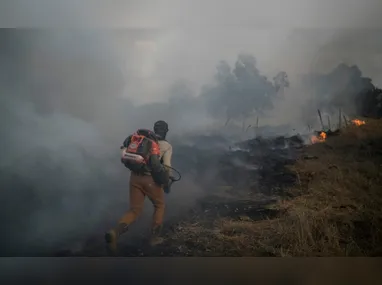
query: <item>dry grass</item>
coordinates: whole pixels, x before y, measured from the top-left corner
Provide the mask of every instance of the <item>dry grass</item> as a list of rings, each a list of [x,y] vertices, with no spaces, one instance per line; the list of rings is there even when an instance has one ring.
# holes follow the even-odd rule
[[[285,213],[278,218],[272,220],[252,221],[247,217],[237,220],[224,218],[216,220],[213,226],[205,226],[198,224],[185,224],[178,227],[173,235],[169,236],[167,242],[178,247],[180,253],[186,255],[224,256],[382,256],[382,120],[368,120],[367,124],[359,127],[351,126],[344,130],[339,136],[329,137],[325,143],[316,144],[306,148],[306,153],[319,158],[307,160],[302,158],[290,168],[299,175],[299,183],[289,191],[295,197],[281,202],[275,206]]]

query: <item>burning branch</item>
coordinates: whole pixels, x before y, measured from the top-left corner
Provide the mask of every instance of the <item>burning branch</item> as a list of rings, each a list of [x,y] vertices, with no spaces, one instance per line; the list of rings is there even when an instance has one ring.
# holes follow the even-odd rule
[[[355,119],[351,121],[354,125],[359,126],[366,124],[366,122],[358,119]]]
[[[316,136],[317,135],[313,135],[311,138],[311,142],[312,144],[316,143],[320,143],[325,141],[327,136],[328,135],[324,132],[321,132],[320,134]]]

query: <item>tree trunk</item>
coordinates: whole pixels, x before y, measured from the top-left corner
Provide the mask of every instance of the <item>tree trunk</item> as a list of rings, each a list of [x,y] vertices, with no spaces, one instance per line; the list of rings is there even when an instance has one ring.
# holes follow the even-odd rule
[[[243,116],[242,127],[242,131],[245,132],[245,126],[246,120],[246,116]]]
[[[227,114],[227,120],[226,118],[225,126],[227,126],[231,119]]]

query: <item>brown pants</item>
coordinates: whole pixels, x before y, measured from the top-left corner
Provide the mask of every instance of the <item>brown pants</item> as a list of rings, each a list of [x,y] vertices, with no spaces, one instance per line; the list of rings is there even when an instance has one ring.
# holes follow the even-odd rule
[[[154,211],[153,218],[152,229],[162,225],[163,221],[165,207],[164,200],[164,193],[163,189],[154,182],[152,176],[148,175],[138,175],[134,173],[131,173],[130,180],[130,208],[128,212],[122,217],[119,223],[124,223],[129,225],[134,222],[141,213],[143,209],[145,197],[147,196],[151,201],[154,207]]]

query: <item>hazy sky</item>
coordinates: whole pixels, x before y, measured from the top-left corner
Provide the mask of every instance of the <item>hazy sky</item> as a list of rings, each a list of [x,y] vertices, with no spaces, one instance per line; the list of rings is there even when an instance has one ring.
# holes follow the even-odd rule
[[[7,23],[12,26],[18,25],[67,26],[108,26],[150,28],[196,27],[231,26],[241,27],[245,26],[252,27],[304,27],[308,28],[315,27],[341,27],[380,26],[379,17],[382,4],[379,0],[366,0],[362,1],[350,0],[269,0],[265,1],[253,0],[222,1],[218,0],[173,0],[151,1],[138,0],[130,1],[117,0],[112,1],[90,0],[85,1],[73,0],[64,1],[54,0],[14,0],[1,4],[3,13],[1,21],[3,27]]]
[[[112,35],[108,32],[100,33],[100,39],[104,41],[106,46],[105,53],[114,53],[118,55],[120,67],[126,76],[126,86],[124,95],[140,103],[163,100],[168,94],[169,86],[178,79],[186,79],[196,91],[203,85],[211,82],[217,62],[223,59],[233,63],[239,52],[250,52],[257,58],[259,69],[266,75],[271,77],[281,70],[287,71],[292,82],[299,74],[315,70],[326,70],[341,62],[359,65],[366,75],[372,76],[376,83],[381,85],[382,41],[381,32],[369,29],[382,27],[379,15],[382,10],[382,1],[374,0],[357,1],[353,0],[314,0],[226,1],[172,0],[150,1],[61,1],[46,0],[24,1],[14,0],[0,4],[0,22],[2,26],[15,27],[75,27],[108,28],[113,27],[130,28]]]
[[[377,84],[382,85],[382,30],[324,29],[256,29],[235,27],[223,28],[211,27],[201,29],[193,28],[171,29],[152,34],[149,39],[137,40],[133,43],[128,44],[129,39],[129,32],[121,33],[121,40],[115,45],[122,58],[126,59],[125,70],[129,78],[134,78],[126,89],[126,94],[141,102],[160,100],[167,96],[168,86],[178,79],[186,79],[197,91],[202,85],[210,83],[213,79],[216,64],[223,59],[233,64],[239,52],[251,53],[257,58],[259,70],[271,79],[280,70],[286,71],[292,82],[296,80],[298,75],[313,71],[328,71],[341,62],[359,65],[366,76],[371,76]]]

